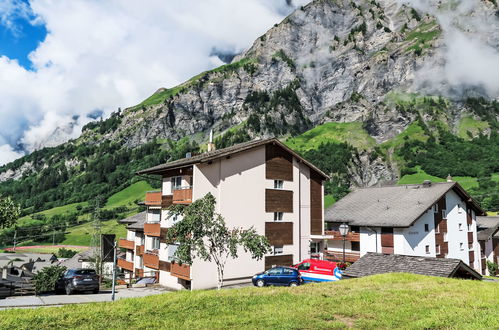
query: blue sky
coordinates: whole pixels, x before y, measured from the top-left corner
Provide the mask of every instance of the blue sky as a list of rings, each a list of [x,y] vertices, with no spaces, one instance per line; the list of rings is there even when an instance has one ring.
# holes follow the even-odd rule
[[[31,69],[31,62],[28,57],[29,53],[36,49],[40,42],[44,40],[47,33],[45,26],[42,24],[32,24],[31,21],[33,18],[32,14],[28,17],[14,13],[13,15],[9,17],[9,24],[0,24],[0,56],[6,56],[11,59],[16,59],[25,69]],[[29,3],[25,0],[19,2],[29,6]]]

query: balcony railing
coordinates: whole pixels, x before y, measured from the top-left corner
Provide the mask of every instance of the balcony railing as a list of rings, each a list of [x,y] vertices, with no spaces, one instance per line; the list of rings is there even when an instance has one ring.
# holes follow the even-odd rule
[[[345,239],[348,241],[356,242],[360,242],[360,233],[354,232],[350,232],[346,235]],[[328,239],[337,240],[343,240],[343,236],[341,235],[339,231],[325,231],[325,235],[328,236],[332,236],[332,238],[328,238]]]
[[[155,269],[159,269],[159,257],[157,254],[147,251],[149,252],[144,253],[143,258],[143,262],[144,266]]]
[[[119,267],[126,270],[134,272],[134,267],[133,262],[128,261],[122,258],[118,258],[117,261],[117,263],[118,267]]]
[[[162,204],[162,195],[161,191],[149,191],[151,192],[146,192],[145,203],[145,205],[150,206],[161,206]]]
[[[191,185],[186,187],[178,187],[173,189],[173,204],[187,204],[192,203],[192,189]]]
[[[143,255],[144,251],[144,245],[137,245],[135,249],[135,252],[137,256],[139,256]]]
[[[160,223],[145,223],[144,226],[144,234],[148,236],[159,237],[160,237],[161,230]]]
[[[130,250],[134,250],[134,241],[132,241],[124,239],[120,239],[119,242],[119,247],[122,248],[128,249]]]
[[[326,260],[331,261],[338,262],[342,262],[343,260],[343,252],[341,251],[326,251],[324,256]],[[345,252],[345,262],[353,262],[357,261],[360,257],[360,252]]]
[[[171,267],[170,271],[173,276],[186,280],[190,280],[190,266],[185,264],[180,265],[179,263],[175,262],[171,264]]]

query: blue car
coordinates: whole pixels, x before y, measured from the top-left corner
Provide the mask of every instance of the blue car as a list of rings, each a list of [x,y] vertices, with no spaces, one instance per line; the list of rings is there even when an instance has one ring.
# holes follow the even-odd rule
[[[253,284],[258,287],[261,287],[269,285],[282,286],[297,286],[303,283],[301,276],[298,270],[290,267],[280,267],[282,266],[272,268],[264,272],[254,275],[252,279]]]

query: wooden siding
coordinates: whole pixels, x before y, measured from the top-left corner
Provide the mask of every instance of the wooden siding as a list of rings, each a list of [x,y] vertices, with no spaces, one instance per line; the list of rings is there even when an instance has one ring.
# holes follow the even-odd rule
[[[272,268],[274,265],[277,266],[291,266],[293,263],[293,255],[280,255],[276,256],[266,256],[265,259],[265,270]]]
[[[190,266],[186,264],[181,265],[175,262],[171,264],[170,271],[173,276],[186,280],[190,280]]]
[[[192,203],[192,195],[193,191],[192,188],[187,188],[185,189],[177,189],[173,190],[173,198],[172,203],[175,204],[188,204]]]
[[[469,251],[469,262],[470,267],[473,267],[473,264],[475,260],[475,255],[474,251]]]
[[[323,229],[323,205],[322,182],[322,178],[315,172],[311,171],[310,174],[310,219],[311,235],[322,235]]]
[[[130,250],[134,250],[134,241],[132,241],[124,239],[120,239],[119,242],[118,246],[121,248],[129,249]]]
[[[173,195],[163,195],[162,197],[162,201],[161,206],[163,209],[167,208],[173,204]]]
[[[274,189],[266,189],[265,194],[265,208],[266,212],[284,212],[293,213],[293,191]]]
[[[186,167],[178,169],[166,170],[161,173],[161,174],[163,178],[167,178],[179,176],[192,176],[193,172],[193,170],[192,166],[188,166],[190,167]]]
[[[119,268],[125,269],[129,271],[133,272],[134,270],[133,262],[131,262],[121,258],[118,258],[117,260],[117,264]]]
[[[443,218],[442,214],[442,210],[446,209],[446,200],[445,195],[437,202],[439,212],[434,213],[435,238],[435,249],[437,252],[437,245],[440,249],[440,253],[436,254],[436,258],[444,258],[447,253],[448,255],[448,243],[444,241],[444,236],[447,231],[447,220]],[[437,228],[439,232],[436,234]]]
[[[143,256],[143,260],[144,266],[155,269],[159,269],[159,259],[158,255],[153,254],[149,253],[145,253]]]
[[[152,192],[146,192],[145,201],[145,205],[150,206],[161,206],[162,202],[162,192],[160,191],[154,191]]]
[[[265,235],[271,245],[293,245],[293,222],[265,222]]]
[[[276,180],[293,181],[293,156],[288,152],[276,145],[270,144],[266,144],[266,179]]]
[[[159,270],[170,272],[171,270],[171,263],[166,261],[160,260],[159,263]]]
[[[159,237],[160,237],[161,228],[160,227],[160,223],[145,223],[144,226],[144,234],[148,236]]]
[[[160,243],[166,243],[166,237],[168,230],[168,228],[160,228],[160,235],[159,237]]]
[[[467,233],[468,237],[468,243],[473,243],[473,232],[469,232]]]
[[[384,247],[388,248],[392,248],[394,247],[393,228],[382,228],[381,233],[381,246]]]
[[[345,239],[346,241],[355,242],[360,242],[360,233],[351,231],[346,235]],[[323,233],[327,236],[332,236],[332,238],[328,238],[328,239],[335,240],[343,240],[343,236],[341,235],[339,231],[326,231]]]
[[[135,251],[135,252],[137,256],[141,256],[144,252],[144,246],[142,245],[137,245]]]

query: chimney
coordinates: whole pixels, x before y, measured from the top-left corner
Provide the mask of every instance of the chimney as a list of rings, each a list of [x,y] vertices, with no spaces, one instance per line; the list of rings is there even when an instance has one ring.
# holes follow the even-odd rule
[[[214,143],[213,142],[213,130],[211,130],[210,133],[209,141],[207,145],[207,152],[210,152],[216,150],[216,147]]]
[[[451,175],[450,174],[448,175],[446,180],[448,181],[446,182],[453,182],[453,179]]]
[[[431,187],[432,183],[432,181],[430,180],[424,180],[423,183],[423,187],[427,187],[425,188]]]

